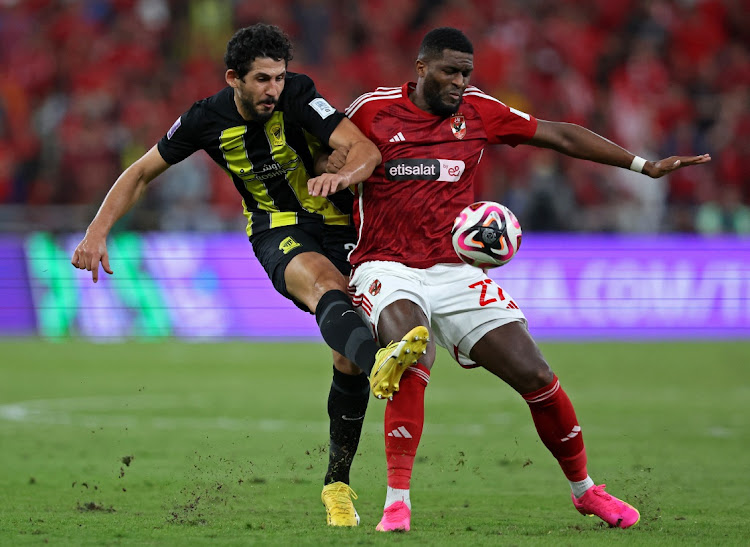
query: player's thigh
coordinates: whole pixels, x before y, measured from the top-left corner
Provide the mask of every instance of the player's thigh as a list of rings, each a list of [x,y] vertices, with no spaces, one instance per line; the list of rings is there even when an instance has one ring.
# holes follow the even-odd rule
[[[328,225],[323,225],[322,230],[322,242],[324,253],[338,270],[348,279],[351,271],[351,265],[348,259],[349,255],[356,245],[357,237],[356,229],[352,226]]]
[[[489,332],[502,325],[518,322],[525,324],[526,320],[524,314],[509,294],[500,287],[481,270],[467,265],[457,264],[435,266],[425,271],[425,275],[428,279],[428,295],[432,308],[432,325],[437,343],[446,348],[460,365],[467,368],[477,366],[470,356],[472,347]]]
[[[319,300],[327,291],[337,290],[347,293],[347,280],[326,256],[317,252],[305,252],[297,255],[290,261],[285,270],[284,277],[287,290],[294,298],[304,303],[311,311],[315,311]]]
[[[431,331],[429,321],[423,309],[413,301],[408,299],[400,299],[391,303],[384,308],[379,317],[377,330],[381,344],[386,345],[392,341],[402,339],[409,331],[418,326],[425,326]],[[425,354],[419,358],[419,363],[430,369],[435,361],[436,347],[434,340],[434,336],[430,335]]]
[[[470,358],[477,364],[500,378],[521,394],[529,393],[542,388],[552,382],[553,374],[544,358],[541,351],[529,332],[525,323],[514,321],[495,328],[486,333],[481,339],[474,344],[470,351]]]
[[[375,335],[382,345],[401,338],[414,327],[421,325],[429,328],[430,316],[429,302],[424,298],[424,291],[422,283],[422,272],[393,262],[384,262],[374,261],[359,265],[353,273],[349,284],[355,309],[372,328]]]
[[[323,289],[330,286],[346,291],[346,279],[342,273],[326,256],[321,225],[294,225],[274,228],[252,236],[250,240],[255,254],[278,292],[292,301],[303,310],[313,312]]]
[[[331,290],[339,290],[346,293],[348,289],[348,278],[351,268],[347,258],[356,241],[356,232],[352,226],[335,226],[321,225],[315,227],[314,235],[320,248],[314,252],[301,253],[293,258],[286,267],[285,278],[287,289],[294,297],[306,303],[311,310],[315,309],[320,298],[327,292]]]

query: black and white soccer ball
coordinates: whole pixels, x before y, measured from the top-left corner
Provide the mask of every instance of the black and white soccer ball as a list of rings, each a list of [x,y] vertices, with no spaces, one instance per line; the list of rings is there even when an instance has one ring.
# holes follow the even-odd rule
[[[483,201],[470,204],[462,210],[455,220],[451,233],[454,250],[462,261],[473,266],[484,269],[498,267],[508,263],[515,255],[520,247],[522,238],[522,230],[519,222],[513,213],[504,205],[489,201]]]

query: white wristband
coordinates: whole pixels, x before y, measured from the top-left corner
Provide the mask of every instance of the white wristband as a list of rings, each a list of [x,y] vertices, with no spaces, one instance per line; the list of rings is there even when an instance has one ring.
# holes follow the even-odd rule
[[[642,173],[645,164],[647,160],[641,157],[635,156],[630,166],[630,170],[640,173]]]

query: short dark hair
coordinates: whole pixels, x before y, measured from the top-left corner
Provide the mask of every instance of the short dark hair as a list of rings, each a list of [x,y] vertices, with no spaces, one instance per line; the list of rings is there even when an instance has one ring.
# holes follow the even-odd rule
[[[277,61],[284,60],[287,64],[292,58],[292,45],[290,39],[279,27],[262,23],[257,24],[243,28],[237,31],[228,42],[224,59],[226,67],[237,72],[239,78],[243,78],[249,71],[252,63],[257,57],[267,57]]]
[[[439,27],[428,32],[423,39],[420,46],[418,58],[426,60],[442,57],[444,49],[448,49],[464,53],[474,54],[473,47],[471,42],[463,32],[455,28],[449,27]]]

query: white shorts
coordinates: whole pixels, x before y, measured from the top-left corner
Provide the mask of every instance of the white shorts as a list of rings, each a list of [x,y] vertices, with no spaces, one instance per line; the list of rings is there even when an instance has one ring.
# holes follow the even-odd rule
[[[405,299],[416,303],[424,312],[430,323],[436,343],[447,349],[461,366],[468,368],[477,366],[469,357],[471,349],[488,332],[498,327],[514,321],[519,321],[526,325],[526,318],[512,298],[480,269],[464,264],[439,264],[427,269],[410,268],[399,263],[383,261],[371,261],[359,265],[352,274],[349,285],[352,299],[355,308],[365,321],[371,324],[376,335],[379,316],[388,305],[398,300]]]

